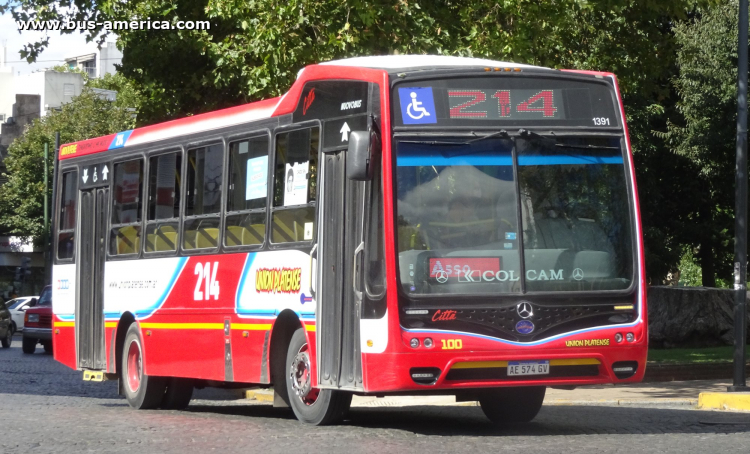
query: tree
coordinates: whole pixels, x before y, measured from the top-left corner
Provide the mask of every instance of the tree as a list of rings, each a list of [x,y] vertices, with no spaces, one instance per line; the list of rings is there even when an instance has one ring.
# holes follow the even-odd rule
[[[679,97],[677,105],[679,113],[669,125],[665,137],[678,156],[687,160],[698,170],[693,175],[700,188],[692,202],[696,207],[692,243],[699,245],[699,256],[704,286],[715,286],[717,276],[728,281],[732,274],[732,239],[733,225],[735,142],[736,133],[737,29],[739,10],[737,0],[726,0],[716,7],[703,10],[693,19],[681,22],[674,28],[678,47],[677,57],[679,72],[673,82]]]
[[[10,145],[5,162],[7,169],[8,182],[0,188],[0,227],[12,234],[41,238],[43,234],[44,179],[44,162],[43,155],[44,143],[49,144],[51,151],[54,147],[55,133],[59,131],[62,144],[109,134],[133,128],[135,123],[135,116],[130,103],[134,102],[127,90],[117,101],[112,103],[103,99],[94,92],[88,83],[80,95],[70,103],[64,105],[60,111],[54,111],[43,117],[34,121],[23,134]],[[108,81],[100,81],[96,84],[109,87],[117,86],[116,77]],[[48,181],[52,182],[53,153],[50,154]]]
[[[690,224],[696,216],[690,202],[700,188],[695,179],[683,177],[700,173],[700,165],[686,157],[674,158],[666,138],[653,133],[666,130],[666,119],[674,115],[675,93],[670,80],[677,74],[675,24],[695,14],[695,5],[711,5],[717,0],[674,0],[652,1],[622,0],[432,0],[168,0],[99,1],[94,4],[85,0],[0,0],[0,8],[10,9],[17,20],[70,20],[123,21],[157,19],[172,24],[186,20],[210,22],[210,30],[117,30],[118,44],[123,50],[122,74],[144,95],[138,122],[146,124],[280,95],[291,86],[299,69],[311,63],[358,55],[425,53],[482,57],[548,66],[612,71],[619,76],[634,149],[639,187],[649,195],[641,198],[645,230],[649,275],[657,283],[679,262],[683,245],[690,241]],[[22,56],[34,60],[44,48],[48,41],[27,44]],[[103,41],[108,31],[102,28],[88,32],[89,39]],[[665,167],[664,162],[674,162],[674,167]]]

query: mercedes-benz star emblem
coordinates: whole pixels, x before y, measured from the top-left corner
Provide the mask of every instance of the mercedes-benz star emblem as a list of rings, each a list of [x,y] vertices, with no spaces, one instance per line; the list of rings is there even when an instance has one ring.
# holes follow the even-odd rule
[[[437,282],[442,284],[448,281],[448,276],[446,272],[441,270],[436,272],[436,278]]]
[[[517,305],[517,312],[520,317],[524,319],[531,318],[533,315],[533,309],[530,303],[526,302],[522,302]]]
[[[574,268],[572,275],[573,279],[577,280],[578,281],[582,280],[584,277],[584,273],[581,268],[576,268],[575,270]]]

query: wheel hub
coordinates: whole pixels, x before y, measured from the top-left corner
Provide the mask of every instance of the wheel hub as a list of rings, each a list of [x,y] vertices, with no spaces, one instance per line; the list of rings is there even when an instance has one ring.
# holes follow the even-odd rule
[[[128,350],[127,369],[126,374],[127,382],[131,392],[136,393],[139,388],[142,375],[142,360],[140,346],[135,340],[130,345]]]
[[[301,348],[290,364],[290,368],[289,372],[292,386],[292,390],[301,401],[307,405],[313,405],[317,399],[319,391],[312,388],[311,370],[310,363],[310,357],[307,350],[307,343],[301,347]]]

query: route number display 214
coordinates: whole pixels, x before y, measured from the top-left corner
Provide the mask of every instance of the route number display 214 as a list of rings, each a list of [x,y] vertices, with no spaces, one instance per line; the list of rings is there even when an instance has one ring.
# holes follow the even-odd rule
[[[214,300],[218,300],[220,291],[219,283],[216,278],[218,267],[218,262],[214,262],[213,265],[209,262],[205,263],[197,262],[194,271],[197,278],[194,293],[194,301],[201,301],[208,300],[213,296]]]

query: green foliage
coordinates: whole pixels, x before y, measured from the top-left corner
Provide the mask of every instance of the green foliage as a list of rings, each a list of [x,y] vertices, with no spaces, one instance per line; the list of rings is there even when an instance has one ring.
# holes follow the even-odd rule
[[[716,278],[726,282],[731,278],[732,266],[734,187],[734,172],[736,145],[737,27],[739,13],[737,0],[725,0],[715,7],[699,10],[695,17],[678,23],[674,28],[675,38],[678,45],[677,60],[679,70],[673,81],[678,98],[677,112],[660,136],[677,155],[672,159],[689,161],[690,177],[683,183],[686,187],[682,193],[695,206],[684,231],[686,239],[685,244],[700,245],[700,260],[703,271],[703,285],[716,286]]]
[[[51,194],[55,132],[60,132],[61,144],[109,134],[134,127],[135,120],[134,114],[129,108],[132,104],[128,94],[111,103],[96,95],[88,84],[79,96],[70,103],[64,105],[60,111],[53,111],[32,123],[21,136],[10,145],[8,155],[5,160],[8,182],[0,188],[0,229],[12,234],[41,238],[43,232],[44,180],[44,143],[48,144],[50,149],[48,167]],[[108,85],[106,81],[101,81],[101,85],[114,86],[116,84]]]
[[[687,248],[681,258],[679,265],[679,269],[680,273],[678,286],[697,287],[702,285],[702,275],[700,266],[696,262],[692,250]]]

